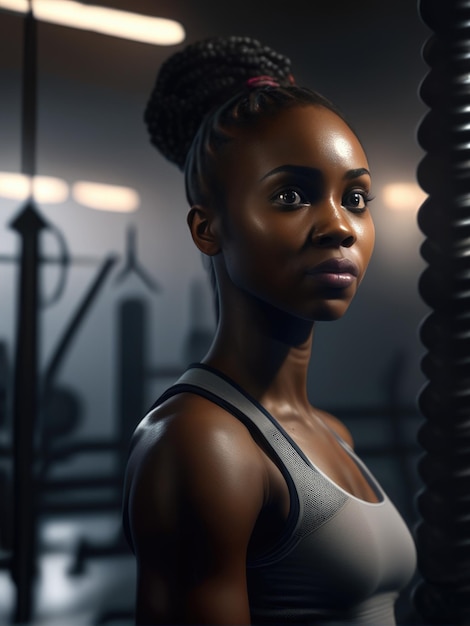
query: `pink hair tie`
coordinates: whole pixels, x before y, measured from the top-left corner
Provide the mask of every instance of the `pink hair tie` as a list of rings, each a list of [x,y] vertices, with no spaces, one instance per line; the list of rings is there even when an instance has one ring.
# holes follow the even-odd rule
[[[259,75],[261,76],[252,77],[246,81],[246,85],[251,88],[264,87],[262,86],[280,87],[280,83],[272,77],[267,75]]]

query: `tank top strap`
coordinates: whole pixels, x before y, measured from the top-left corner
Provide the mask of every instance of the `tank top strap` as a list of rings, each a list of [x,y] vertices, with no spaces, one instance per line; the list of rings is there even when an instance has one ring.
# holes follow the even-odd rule
[[[348,495],[337,488],[314,467],[303,452],[271,414],[259,403],[233,381],[222,373],[204,364],[196,364],[189,367],[176,382],[163,393],[153,405],[152,409],[160,405],[166,400],[180,393],[191,392],[205,397],[233,415],[243,423],[251,433],[259,436],[273,457],[288,486],[290,498],[290,509],[285,531],[278,543],[269,553],[256,558],[256,566],[277,560],[289,552],[304,537],[318,528],[339,511],[348,502]]]
[[[250,397],[247,393],[232,380],[223,374],[204,364],[197,364],[189,367],[169,390],[163,394],[158,401],[158,405],[167,398],[168,394],[181,393],[187,387],[196,388],[213,398],[219,406],[229,407],[230,412],[236,411],[238,417],[245,422],[249,421],[268,441],[272,440],[272,433],[282,428],[273,417],[255,399]]]

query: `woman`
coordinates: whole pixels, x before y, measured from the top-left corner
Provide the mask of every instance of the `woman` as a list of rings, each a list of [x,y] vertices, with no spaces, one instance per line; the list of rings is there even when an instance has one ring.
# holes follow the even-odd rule
[[[399,590],[410,580],[416,563],[412,538],[390,500],[352,451],[351,434],[336,418],[310,404],[307,394],[307,372],[316,320],[335,320],[345,313],[367,269],[374,243],[374,228],[369,209],[371,182],[368,162],[360,142],[338,111],[320,95],[294,85],[288,60],[255,41],[236,37],[199,42],[172,56],[162,68],[145,115],[154,144],[185,171],[189,205],[188,224],[195,244],[210,262],[216,289],[218,321],[214,342],[201,364],[190,367],[180,380],[161,397],[136,430],[129,460],[125,498],[124,526],[138,563],[137,617],[138,624],[249,624],[322,623],[395,624],[394,605]]]

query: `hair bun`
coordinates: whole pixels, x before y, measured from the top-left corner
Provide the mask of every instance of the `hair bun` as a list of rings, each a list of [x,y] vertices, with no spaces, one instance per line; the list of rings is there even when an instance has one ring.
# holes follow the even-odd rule
[[[220,37],[203,40],[189,45],[184,49],[174,54],[162,65],[145,111],[145,119],[152,142],[166,158],[183,168],[192,141],[205,115],[245,88],[248,79],[262,75],[270,76],[278,81],[281,86],[290,84],[290,60],[254,39],[233,36],[226,38]]]

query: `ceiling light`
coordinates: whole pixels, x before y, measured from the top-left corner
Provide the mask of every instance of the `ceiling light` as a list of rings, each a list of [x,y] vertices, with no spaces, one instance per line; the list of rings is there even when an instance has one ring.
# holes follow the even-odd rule
[[[0,197],[21,201],[25,201],[31,194],[38,203],[45,204],[49,204],[62,203],[68,198],[69,192],[68,184],[63,180],[55,177],[47,176],[36,176],[32,179],[28,176],[18,173],[0,172]]]
[[[140,205],[140,197],[137,191],[131,188],[127,187],[81,181],[77,181],[72,188],[72,193],[74,200],[78,203],[93,209],[117,212],[132,212],[137,210]]]
[[[0,0],[0,8],[2,8],[16,12],[26,13],[29,8],[29,4],[28,0]]]
[[[427,195],[417,183],[391,183],[384,186],[382,194],[383,200],[385,205],[392,210],[403,211],[414,210],[416,212],[427,197]]]
[[[150,16],[93,5],[84,4],[71,0],[32,0],[33,14],[39,20],[65,26],[156,45],[173,45],[181,43],[185,38],[185,31],[180,23],[169,19]],[[0,0],[0,7],[25,14],[29,9],[29,3],[25,0]]]

